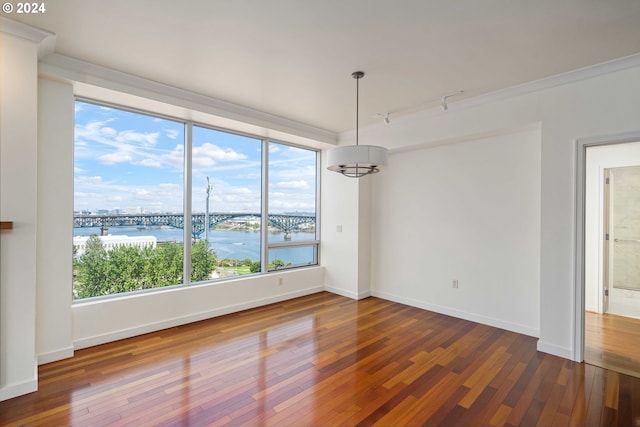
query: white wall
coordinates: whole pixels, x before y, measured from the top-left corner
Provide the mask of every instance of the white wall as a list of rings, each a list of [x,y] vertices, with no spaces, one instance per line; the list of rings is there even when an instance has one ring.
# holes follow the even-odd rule
[[[14,221],[13,230],[2,232],[0,239],[0,401],[24,393],[37,389],[37,371],[35,345],[36,297],[36,219],[37,157],[37,43],[0,32],[0,216],[3,221]]]
[[[567,357],[573,357],[578,352],[573,347],[576,328],[581,328],[574,321],[576,311],[581,309],[575,300],[576,276],[574,268],[580,255],[576,251],[576,190],[577,186],[576,157],[576,139],[612,135],[640,130],[640,67],[636,67],[611,73],[548,90],[540,94],[543,129],[542,164],[542,237],[541,268],[541,337],[538,349]]]
[[[376,177],[373,199],[373,227],[374,233],[372,265],[373,277],[372,290],[374,295],[443,313],[535,336],[539,334],[540,200],[540,130],[534,129],[430,148],[414,149],[391,154],[389,169]],[[453,279],[458,280],[459,288],[452,288]]]
[[[366,176],[358,179],[346,177],[325,169],[327,151],[323,152],[321,218],[322,223],[321,242],[321,262],[325,269],[325,290],[355,299],[365,298],[371,295],[370,265],[371,261],[371,195],[374,176]],[[354,143],[349,135],[340,141],[341,145]]]
[[[604,169],[608,168],[640,165],[640,142],[588,147],[586,155],[585,210],[585,308],[591,311],[602,313],[603,267],[603,234],[604,190],[603,185]],[[611,288],[610,293],[610,304],[621,306],[620,314],[636,315],[640,302],[638,302],[638,292],[620,290]],[[631,307],[626,307],[627,303]]]
[[[580,352],[574,346],[576,331],[582,328],[575,315],[582,308],[576,298],[576,265],[581,255],[576,252],[576,175],[577,139],[623,134],[640,130],[640,54],[576,73],[518,88],[467,102],[452,103],[446,113],[433,111],[419,113],[392,121],[390,127],[374,126],[360,130],[360,138],[373,145],[385,145],[393,148],[440,145],[475,135],[489,134],[533,123],[541,123],[541,177],[540,296],[538,309],[540,318],[538,350],[569,358],[580,357]],[[374,225],[373,235],[374,245],[386,245],[385,233]],[[424,169],[415,171],[415,181],[421,181],[430,175]],[[372,281],[376,285],[387,278],[376,277],[381,273],[374,270]],[[419,300],[422,296],[417,294],[410,297]],[[375,179],[383,180],[385,176],[381,175]],[[375,194],[378,181],[373,186]]]
[[[318,292],[323,289],[324,273],[322,267],[309,267],[261,276],[247,277],[216,283],[166,289],[145,293],[126,295],[116,298],[96,301],[75,303],[72,308],[74,348],[78,349],[200,320]],[[278,278],[284,279],[280,285]]]
[[[70,84],[39,78],[38,87],[38,194],[37,251],[36,255],[37,269],[37,303],[36,350],[40,364],[67,357],[73,354],[71,318],[72,248],[73,226],[70,214],[73,208],[73,141],[74,111],[73,88]]]

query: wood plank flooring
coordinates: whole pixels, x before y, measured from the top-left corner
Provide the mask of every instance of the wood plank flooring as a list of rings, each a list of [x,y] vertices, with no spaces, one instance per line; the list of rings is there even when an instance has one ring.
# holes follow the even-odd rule
[[[0,402],[0,426],[218,426],[395,426],[442,425],[451,426],[565,426],[631,426],[640,424],[640,379],[537,352],[534,338],[375,298],[356,301],[325,292],[78,351],[75,357],[39,367],[39,392]]]
[[[585,312],[585,362],[637,377],[640,377],[640,319],[632,318],[610,314],[599,314],[591,312]]]

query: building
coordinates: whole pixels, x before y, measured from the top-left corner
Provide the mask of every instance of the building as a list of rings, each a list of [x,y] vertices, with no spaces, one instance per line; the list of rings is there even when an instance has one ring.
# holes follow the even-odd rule
[[[328,171],[322,170],[321,266],[275,273],[286,284],[275,291],[262,285],[269,279],[259,276],[209,287],[186,288],[169,294],[153,294],[126,305],[119,299],[103,300],[99,316],[91,305],[70,303],[71,255],[60,242],[70,241],[73,192],[73,101],[75,92],[141,108],[188,104],[205,116],[222,110],[220,124],[246,119],[252,127],[262,128],[269,117],[274,131],[294,142],[313,144],[323,149],[354,142],[354,131],[328,131],[261,114],[248,109],[224,110],[215,98],[187,92],[152,79],[120,72],[117,64],[103,58],[107,66],[52,53],[54,38],[44,24],[32,26],[2,18],[2,221],[14,220],[14,230],[2,235],[2,335],[0,400],[33,391],[37,384],[35,365],[72,356],[74,350],[165,327],[177,318],[185,323],[220,314],[229,308],[247,308],[246,295],[252,295],[252,304],[262,304],[324,290],[359,299],[372,295],[538,337],[538,350],[574,360],[581,360],[584,333],[581,315],[584,302],[583,221],[583,154],[591,144],[640,141],[640,33],[629,28],[618,58],[602,57],[571,71],[563,70],[528,83],[503,81],[501,87],[451,104],[444,115],[438,106],[399,116],[390,127],[380,122],[360,128],[360,140],[392,149],[390,167],[378,176],[352,181]],[[638,3],[620,1],[621,13],[637,27]],[[147,303],[168,306],[163,313],[144,311]],[[347,75],[360,61],[339,65]],[[459,282],[459,289],[451,288],[452,279]]]
[[[108,235],[104,236],[98,236],[107,252],[117,247],[123,246],[143,248],[148,247],[153,248],[157,248],[157,240],[155,236],[138,236],[116,235]],[[76,256],[81,256],[84,252],[87,241],[90,236],[74,236],[73,241],[74,249]]]

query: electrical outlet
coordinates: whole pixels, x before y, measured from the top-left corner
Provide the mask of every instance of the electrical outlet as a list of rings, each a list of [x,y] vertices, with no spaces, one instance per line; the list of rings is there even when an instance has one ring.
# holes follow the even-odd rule
[[[452,282],[452,288],[456,288],[456,290],[459,286],[457,278],[456,280],[455,278]]]
[[[279,278],[278,279],[278,285],[281,286],[283,285],[283,278],[281,277]]]

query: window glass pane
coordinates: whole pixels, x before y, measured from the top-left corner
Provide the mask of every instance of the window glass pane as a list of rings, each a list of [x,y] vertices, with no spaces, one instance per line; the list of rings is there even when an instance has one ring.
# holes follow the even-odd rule
[[[317,259],[315,255],[316,245],[311,245],[309,246],[299,246],[270,248],[269,251],[269,270],[276,270],[282,268],[317,264]]]
[[[268,196],[269,216],[269,243],[288,241],[299,241],[316,240],[316,203],[317,155],[316,151],[270,142],[269,147],[269,192]]]
[[[183,283],[183,204],[184,124],[146,115],[78,101],[75,106],[74,183],[74,273],[73,294],[75,299],[106,295]]]
[[[192,202],[194,247],[192,257],[192,281],[203,281],[208,279],[260,272],[261,186],[261,140],[202,127],[193,126],[192,186]],[[203,259],[207,262],[213,259],[213,270],[209,271],[209,264],[204,268],[197,268]],[[205,227],[207,218],[210,228]],[[211,256],[202,256],[205,252]]]

